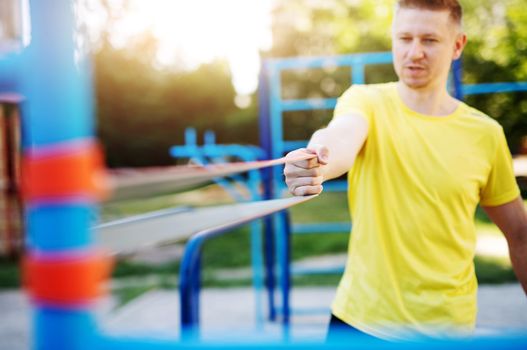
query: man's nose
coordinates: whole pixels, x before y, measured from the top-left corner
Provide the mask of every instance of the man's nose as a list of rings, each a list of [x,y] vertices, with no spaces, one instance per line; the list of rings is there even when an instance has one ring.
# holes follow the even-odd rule
[[[424,50],[422,45],[419,40],[413,40],[409,49],[408,55],[410,59],[415,60],[416,60],[420,59],[424,57]]]

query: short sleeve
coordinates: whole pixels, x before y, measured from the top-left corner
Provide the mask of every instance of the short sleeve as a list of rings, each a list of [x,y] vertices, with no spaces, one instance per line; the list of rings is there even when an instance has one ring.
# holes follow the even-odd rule
[[[495,153],[490,172],[487,181],[480,194],[480,204],[484,206],[496,206],[508,203],[517,198],[520,194],[514,173],[511,154],[507,145],[503,129],[500,127]]]
[[[371,100],[367,90],[367,86],[363,85],[352,85],[338,98],[333,117],[334,118],[345,116],[353,113],[357,113],[364,117],[371,127],[373,116],[373,110]]]

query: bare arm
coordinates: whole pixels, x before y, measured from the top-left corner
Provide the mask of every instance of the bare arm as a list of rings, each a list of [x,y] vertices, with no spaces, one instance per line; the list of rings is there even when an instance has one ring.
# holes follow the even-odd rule
[[[362,147],[367,137],[368,131],[368,125],[365,119],[359,114],[352,114],[348,116],[341,116],[331,121],[327,127],[319,130],[314,133],[306,149],[301,149],[290,152],[288,156],[298,155],[300,153],[309,153],[316,154],[317,157],[306,161],[291,163],[287,163],[284,169],[284,173],[289,190],[293,195],[303,195],[316,194],[322,192],[322,182],[340,176],[349,170],[352,166],[358,153]]]
[[[517,199],[508,203],[502,205],[491,207],[482,207],[490,218],[500,229],[506,237],[508,244],[511,261],[516,275],[527,295],[527,216],[522,199],[519,196]]]

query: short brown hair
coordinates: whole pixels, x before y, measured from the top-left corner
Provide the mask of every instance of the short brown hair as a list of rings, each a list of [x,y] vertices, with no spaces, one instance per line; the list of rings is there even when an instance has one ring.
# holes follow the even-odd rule
[[[449,11],[451,19],[456,23],[461,25],[463,12],[460,4],[458,0],[397,0],[397,8],[412,8],[425,9],[435,11],[442,11],[444,10]]]

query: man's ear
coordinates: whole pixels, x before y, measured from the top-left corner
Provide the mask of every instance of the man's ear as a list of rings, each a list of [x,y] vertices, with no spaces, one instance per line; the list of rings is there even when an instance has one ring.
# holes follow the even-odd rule
[[[453,60],[460,58],[464,48],[467,42],[467,37],[465,33],[458,33],[457,36],[455,43],[453,54]]]

